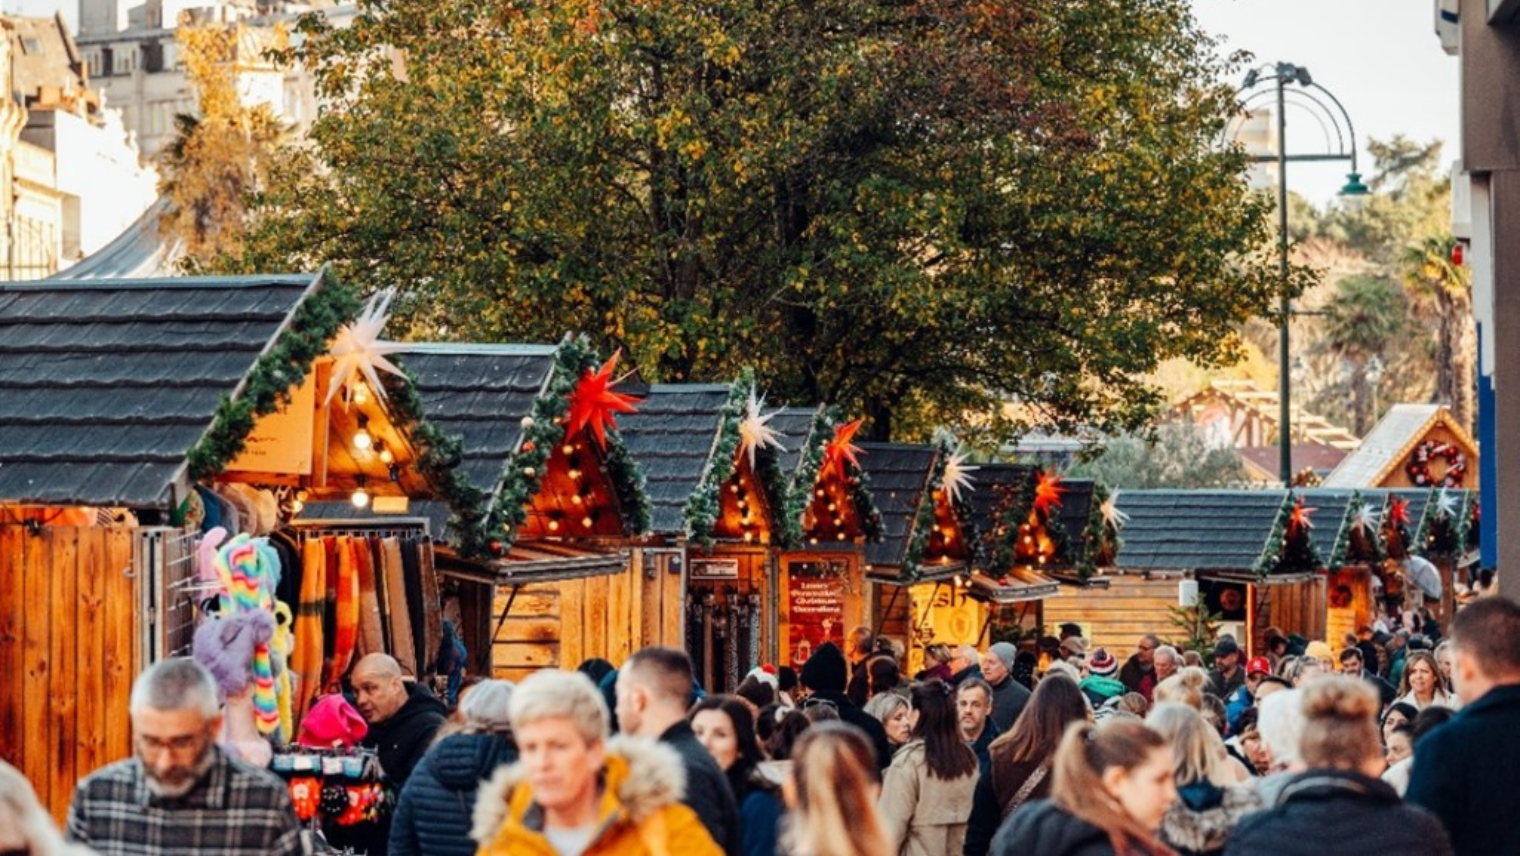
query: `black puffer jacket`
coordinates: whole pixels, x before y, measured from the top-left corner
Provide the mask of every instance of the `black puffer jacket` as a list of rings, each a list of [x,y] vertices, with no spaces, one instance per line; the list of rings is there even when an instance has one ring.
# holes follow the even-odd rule
[[[1062,810],[1050,800],[1037,800],[1021,806],[1002,826],[993,841],[990,852],[994,856],[1088,856],[1115,856],[1116,852],[1107,832]],[[1144,856],[1149,851],[1137,845],[1131,848],[1131,856]]]
[[[1444,828],[1434,815],[1424,809],[1403,803],[1393,789],[1382,781],[1349,771],[1313,770],[1292,777],[1282,790],[1275,807],[1245,817],[1233,831],[1225,849],[1226,856],[1324,856],[1327,852],[1389,856],[1450,856],[1452,848]]]
[[[382,767],[387,776],[399,787],[403,786],[445,720],[448,708],[427,689],[415,683],[407,683],[408,698],[397,712],[384,722],[371,725],[361,745],[376,749]]]
[[[428,856],[472,856],[478,847],[470,836],[473,812],[478,789],[483,780],[489,780],[498,768],[513,762],[519,757],[515,745],[506,737],[493,734],[456,734],[445,738],[430,748],[415,769],[401,793],[391,827],[389,849],[390,856],[410,856],[424,854]]]

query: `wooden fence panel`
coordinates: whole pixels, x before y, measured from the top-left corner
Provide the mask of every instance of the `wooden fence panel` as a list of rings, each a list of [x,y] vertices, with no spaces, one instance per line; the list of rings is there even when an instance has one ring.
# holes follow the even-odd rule
[[[25,742],[22,771],[33,784],[41,799],[51,804],[50,782],[52,773],[47,752],[52,740],[48,693],[51,665],[51,628],[52,612],[49,601],[49,584],[50,568],[47,537],[41,532],[24,539],[22,570],[25,612],[22,639],[23,665],[20,698],[22,706],[22,732]]]
[[[89,529],[54,530],[49,533],[48,544],[50,564],[48,608],[52,615],[49,658],[51,664],[47,694],[50,703],[48,758],[50,768],[50,805],[64,805],[69,802],[73,787],[78,778],[75,767],[77,742],[80,735],[75,717],[78,701],[77,653],[83,644],[77,622],[77,592],[80,574],[88,572],[81,568],[79,543],[92,535]],[[42,782],[35,781],[36,787],[41,790]]]
[[[106,707],[105,661],[106,627],[104,617],[105,574],[99,570],[108,567],[108,533],[102,529],[84,530],[78,556],[80,573],[76,611],[79,645],[76,662],[78,702],[75,720],[78,733],[76,744],[75,772],[83,777],[118,756],[108,755],[105,737],[107,720],[122,715],[121,711]]]
[[[21,770],[24,763],[24,737],[20,699],[24,691],[20,683],[24,673],[23,651],[25,600],[24,546],[27,533],[20,526],[0,526],[0,675],[8,688],[0,705],[0,758]]]

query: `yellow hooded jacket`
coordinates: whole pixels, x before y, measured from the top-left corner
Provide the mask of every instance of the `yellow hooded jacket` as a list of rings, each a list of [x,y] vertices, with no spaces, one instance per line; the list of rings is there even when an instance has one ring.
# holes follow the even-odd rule
[[[723,856],[694,811],[680,802],[685,788],[684,768],[676,751],[647,739],[620,736],[608,741],[603,793],[598,813],[598,832],[583,856]],[[475,808],[472,836],[480,846],[476,856],[558,856],[542,833],[542,810],[536,803],[520,763],[500,770],[480,791]]]

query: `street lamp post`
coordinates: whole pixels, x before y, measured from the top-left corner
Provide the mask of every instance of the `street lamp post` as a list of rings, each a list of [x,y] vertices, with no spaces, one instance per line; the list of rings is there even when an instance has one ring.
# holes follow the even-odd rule
[[[1351,170],[1340,194],[1347,197],[1365,196],[1369,191],[1361,181],[1356,162],[1355,136],[1348,113],[1332,93],[1315,83],[1305,67],[1279,61],[1249,71],[1240,92],[1246,95],[1242,103],[1248,114],[1251,104],[1271,91],[1262,88],[1269,82],[1275,85],[1277,136],[1276,154],[1253,157],[1256,163],[1276,163],[1278,176],[1279,272],[1283,289],[1279,307],[1279,435],[1280,475],[1285,488],[1292,484],[1291,382],[1290,377],[1291,352],[1289,325],[1293,311],[1289,293],[1290,276],[1286,169],[1289,162],[1350,160]],[[1322,126],[1328,118],[1326,151],[1318,154],[1288,154],[1286,143],[1286,108],[1291,103],[1319,115]],[[1334,130],[1334,146],[1329,139],[1329,128]],[[1299,83],[1300,89],[1289,89],[1289,83]]]

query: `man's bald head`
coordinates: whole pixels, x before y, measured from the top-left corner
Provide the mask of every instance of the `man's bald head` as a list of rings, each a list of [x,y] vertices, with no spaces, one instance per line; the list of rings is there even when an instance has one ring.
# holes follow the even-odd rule
[[[408,696],[399,663],[391,656],[381,653],[373,653],[361,658],[352,670],[351,681],[354,690],[356,706],[366,722],[372,725],[387,721],[405,704]]]

